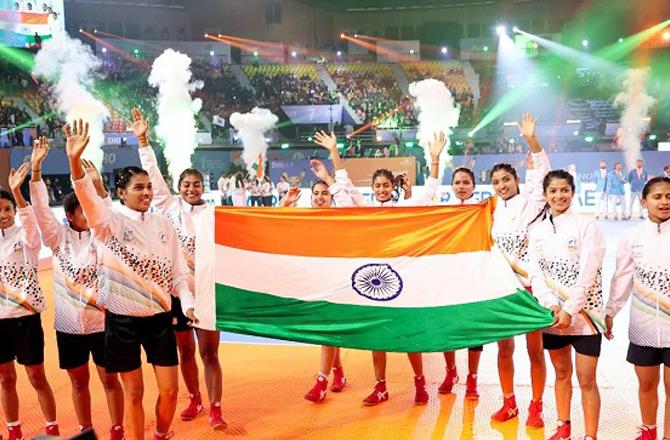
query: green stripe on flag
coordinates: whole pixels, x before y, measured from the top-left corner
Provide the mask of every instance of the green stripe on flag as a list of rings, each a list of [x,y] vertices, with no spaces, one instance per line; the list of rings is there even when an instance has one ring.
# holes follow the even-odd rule
[[[322,301],[304,301],[293,298],[285,298],[217,284],[216,289],[216,325],[218,330],[316,344],[361,349],[400,352],[441,352],[486,344],[547,327],[553,322],[552,313],[539,305],[529,292],[521,290],[509,295],[491,300],[456,305],[420,308],[404,308],[339,304]]]

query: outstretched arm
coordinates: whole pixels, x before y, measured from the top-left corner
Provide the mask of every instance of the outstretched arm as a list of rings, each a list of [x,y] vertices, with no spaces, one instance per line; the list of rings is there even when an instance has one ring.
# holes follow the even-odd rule
[[[333,164],[334,169],[336,170],[345,169],[339,153],[337,146],[337,139],[333,132],[327,133],[324,131],[320,131],[315,134],[315,143],[327,149],[330,153]]]
[[[38,249],[41,245],[38,228],[35,216],[32,210],[23,196],[20,189],[26,177],[31,165],[30,163],[23,163],[16,172],[13,168],[9,176],[9,185],[12,193],[16,201],[18,209],[18,213],[23,229],[23,240],[26,246],[32,249]]]
[[[47,188],[41,177],[41,169],[42,163],[48,154],[49,148],[49,144],[46,138],[42,137],[34,142],[31,157],[31,164],[32,172],[30,184],[30,195],[34,213],[45,245],[52,249],[54,249],[59,246],[61,237],[62,225],[58,220],[49,206],[49,200]]]

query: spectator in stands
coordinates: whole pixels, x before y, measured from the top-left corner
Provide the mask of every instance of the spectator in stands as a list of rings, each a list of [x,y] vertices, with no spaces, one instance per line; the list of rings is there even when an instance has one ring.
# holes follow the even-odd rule
[[[601,217],[607,218],[608,212],[607,206],[608,204],[608,198],[606,190],[609,175],[607,169],[607,165],[606,161],[602,160],[599,163],[599,167],[593,174],[596,185],[595,193],[596,203],[596,220]]]
[[[614,220],[618,220],[617,213],[617,205],[621,206],[621,220],[626,220],[627,211],[626,207],[625,190],[626,177],[622,172],[622,163],[618,162],[614,164],[614,169],[608,174],[606,192],[608,196],[608,206],[612,211],[614,215]]]
[[[276,186],[279,201],[281,201],[285,196],[288,192],[290,188],[290,185],[285,175],[281,175],[279,181]]]
[[[638,208],[639,218],[643,220],[643,209],[641,205],[641,199],[642,191],[647,181],[649,180],[647,171],[644,168],[644,161],[640,159],[636,161],[636,167],[629,172],[628,181],[630,184],[630,197],[629,204],[628,219],[632,218],[632,214],[634,209],[634,205],[637,204]]]

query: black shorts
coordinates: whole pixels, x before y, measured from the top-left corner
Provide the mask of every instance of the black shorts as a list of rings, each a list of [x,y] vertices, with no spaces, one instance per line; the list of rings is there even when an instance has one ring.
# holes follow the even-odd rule
[[[543,333],[542,336],[544,348],[548,350],[558,350],[570,345],[574,348],[577,353],[584,355],[595,357],[599,357],[601,349],[602,336],[601,334],[593,335],[558,335]]]
[[[143,347],[148,362],[156,366],[178,366],[178,360],[176,338],[172,328],[170,311],[147,317],[135,317],[115,314],[108,311],[105,315],[105,342],[106,368],[108,372],[126,372],[135,370],[141,367],[141,347]]]
[[[171,307],[172,326],[174,331],[178,332],[185,331],[189,331],[193,329],[189,324],[189,320],[187,316],[183,314],[180,298],[171,295],[172,300]]]
[[[659,348],[636,345],[630,342],[626,359],[630,363],[639,366],[647,367],[652,366],[657,366],[662,364],[667,367],[670,367],[670,348]]]
[[[73,369],[88,364],[90,352],[95,364],[100,367],[106,367],[105,356],[105,333],[101,332],[90,334],[70,334],[56,331],[56,336],[59,360],[59,368],[66,370]]]
[[[15,318],[0,319],[0,364],[16,360],[19,364],[27,366],[38,365],[44,363],[44,335],[41,323],[40,314],[34,314],[27,316]]]
[[[483,346],[473,346],[475,347],[470,347],[469,346],[468,351],[481,352],[483,351]]]

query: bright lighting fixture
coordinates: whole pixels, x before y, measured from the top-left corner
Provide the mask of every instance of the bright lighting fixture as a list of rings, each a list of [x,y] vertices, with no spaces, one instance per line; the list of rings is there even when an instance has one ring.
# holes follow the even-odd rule
[[[585,39],[581,42],[582,47],[584,47],[585,48],[589,46],[589,41]]]
[[[443,54],[447,54],[448,49],[446,48],[448,47],[442,47],[441,49],[441,53]]]
[[[496,33],[500,36],[506,34],[506,27],[503,25],[498,25],[496,28]]]

